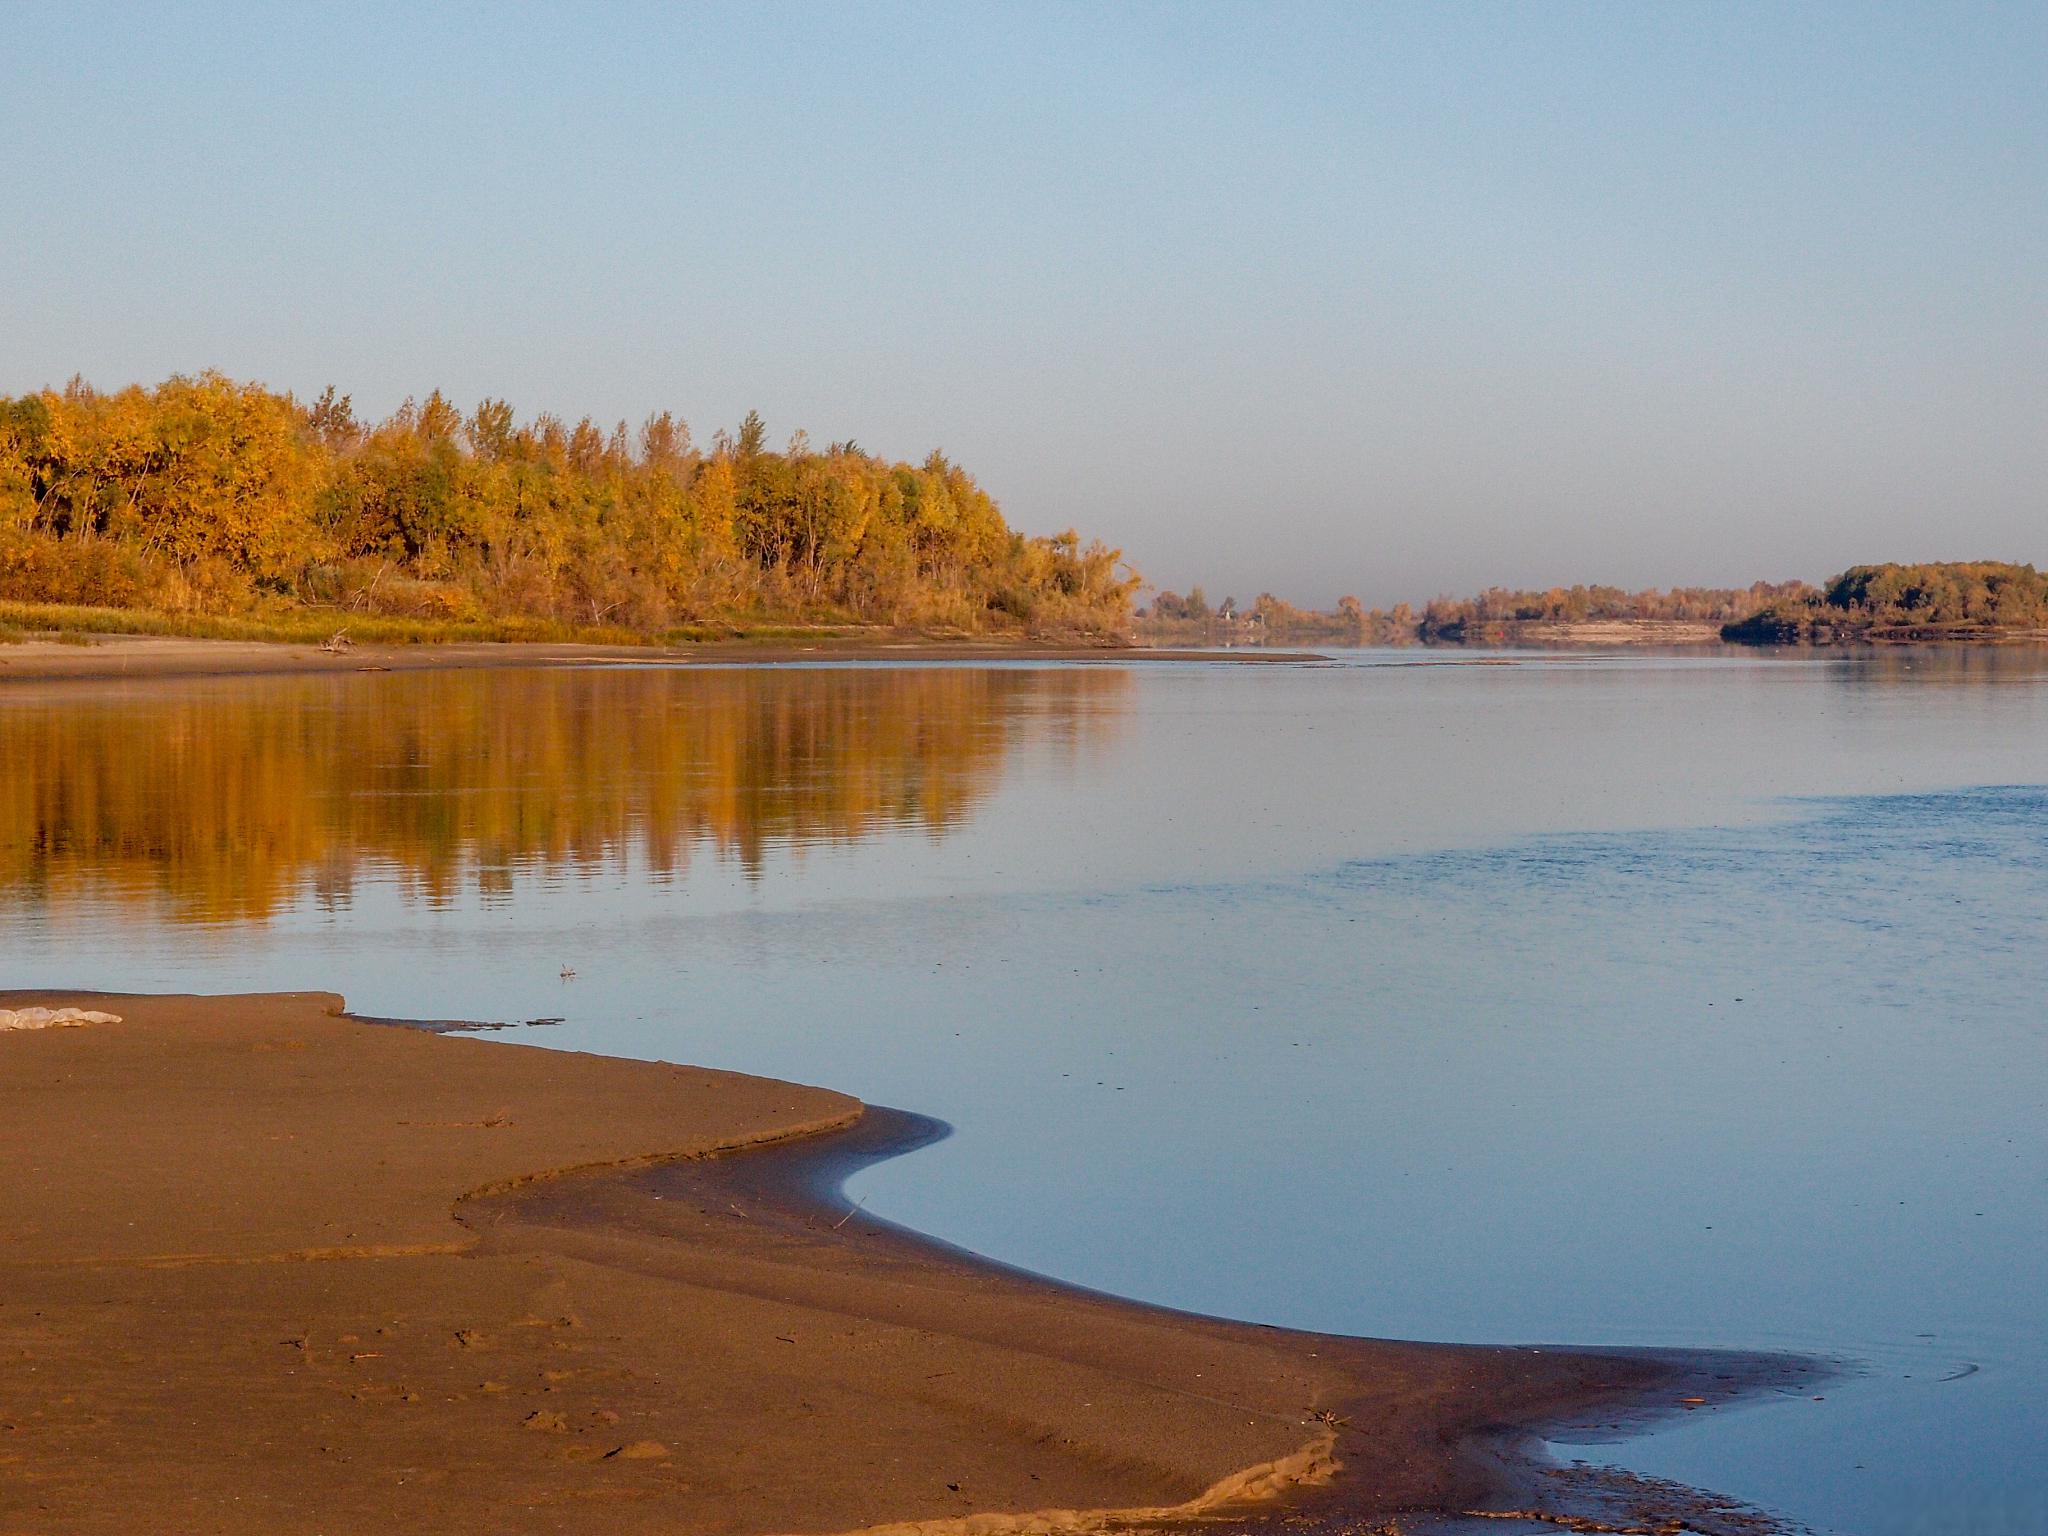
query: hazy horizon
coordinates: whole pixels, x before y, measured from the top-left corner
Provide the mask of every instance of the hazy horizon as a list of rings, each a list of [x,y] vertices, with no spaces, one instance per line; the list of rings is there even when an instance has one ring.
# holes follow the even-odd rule
[[[311,397],[330,382],[375,416],[437,386],[466,409],[482,397],[605,422],[677,410],[703,441],[757,408],[779,443],[793,428],[912,460],[939,446],[974,472],[1027,532],[1073,526],[1118,545],[1157,586],[1325,605],[1348,591],[1375,605],[1507,584],[1727,585],[1830,574],[1861,560],[2048,559],[2040,518],[2048,416],[2048,10],[2017,6],[1330,7],[759,8],[718,17],[625,6],[598,20],[509,7],[433,17],[387,6],[291,17],[220,5],[136,17],[111,6],[11,7],[20,72],[0,111],[12,147],[0,179],[23,216],[0,253],[0,395],[86,378],[106,388],[212,367]]]

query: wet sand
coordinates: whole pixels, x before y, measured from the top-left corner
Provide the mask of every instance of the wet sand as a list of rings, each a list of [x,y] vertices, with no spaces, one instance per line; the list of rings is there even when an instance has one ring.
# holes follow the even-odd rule
[[[315,645],[152,636],[103,636],[83,645],[38,638],[0,646],[0,682],[97,678],[149,678],[596,665],[774,664],[894,661],[1026,661],[1115,662],[1222,659],[1281,662],[1321,659],[1308,652],[1236,651],[1223,658],[1218,653],[1115,645],[1071,645],[1021,639],[821,638],[814,642],[732,640],[670,646],[631,646],[530,642],[363,644],[334,653]]]
[[[885,1527],[976,1536],[1214,1519],[1352,1531],[1467,1511],[1542,1510],[1544,1520],[1476,1518],[1487,1529],[1624,1528],[1757,1529],[1748,1516],[1677,1491],[1559,1476],[1524,1453],[1539,1430],[1718,1406],[1808,1365],[1766,1358],[1455,1347],[1336,1338],[1190,1316],[1078,1290],[991,1264],[846,1208],[837,1190],[848,1169],[922,1143],[941,1128],[818,1088],[354,1022],[327,993],[205,999],[0,992],[0,1007],[73,1004],[122,1014],[122,1023],[0,1036],[0,1414],[0,1534],[203,1531],[836,1532]]]

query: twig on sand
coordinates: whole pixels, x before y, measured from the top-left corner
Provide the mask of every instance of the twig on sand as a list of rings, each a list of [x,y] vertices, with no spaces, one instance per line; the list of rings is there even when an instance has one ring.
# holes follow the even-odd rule
[[[831,1230],[837,1231],[847,1223],[853,1216],[859,1212],[864,1203],[865,1197],[863,1196],[832,1226]]]

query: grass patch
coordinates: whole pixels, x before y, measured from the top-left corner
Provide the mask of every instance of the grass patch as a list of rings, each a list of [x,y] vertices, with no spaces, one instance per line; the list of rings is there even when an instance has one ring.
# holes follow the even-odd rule
[[[0,644],[43,638],[65,644],[91,645],[97,636],[149,636],[320,645],[339,635],[358,645],[539,642],[651,646],[717,643],[800,643],[855,639],[897,631],[859,623],[812,623],[735,617],[678,625],[650,635],[613,625],[587,625],[520,617],[484,620],[444,620],[344,613],[336,609],[289,605],[237,616],[0,600]]]
[[[463,621],[341,614],[337,611],[294,607],[243,615],[220,615],[0,601],[0,627],[46,632],[62,643],[90,644],[94,635],[138,635],[319,645],[339,633],[360,644],[412,644],[520,641],[645,644],[650,638],[613,626],[584,626],[529,619]]]

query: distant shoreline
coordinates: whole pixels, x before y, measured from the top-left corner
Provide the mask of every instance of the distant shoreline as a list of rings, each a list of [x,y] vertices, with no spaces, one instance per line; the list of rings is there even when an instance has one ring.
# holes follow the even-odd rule
[[[21,1360],[9,1406],[8,1478],[78,1536],[197,1525],[227,1533],[366,1528],[387,1518],[400,1481],[409,1529],[485,1529],[555,1510],[558,1527],[626,1536],[680,1529],[1054,1533],[1223,1513],[1338,1529],[1398,1512],[1544,1510],[1560,1517],[1681,1520],[1726,1507],[1682,1489],[1548,1467],[1536,1442],[1568,1423],[1617,1429],[1826,1375],[1826,1365],[1782,1356],[1439,1346],[1311,1334],[1173,1312],[1024,1275],[861,1214],[837,1193],[845,1171],[930,1140],[932,1125],[820,1089],[727,1073],[375,1026],[348,1019],[332,994],[172,997],[0,992],[0,1006],[85,1004],[120,1021],[0,1036],[0,1155],[38,1175],[0,1185],[0,1260]]]
[[[1617,619],[1574,621],[1514,621],[1464,640],[1435,643],[1477,648],[1490,644],[1590,646],[1604,648],[1615,647],[1722,646],[1721,625],[1710,621]]]
[[[874,638],[829,636],[804,644],[783,639],[710,641],[678,645],[620,645],[518,641],[469,641],[409,644],[364,644],[333,651],[307,644],[144,635],[97,635],[85,641],[36,638],[0,646],[0,685],[11,682],[261,675],[285,675],[566,666],[767,665],[842,662],[970,662],[1053,661],[1107,663],[1186,661],[1292,662],[1319,659],[1311,652],[1258,649],[1222,655],[1198,650],[1024,640],[957,639],[885,634]]]
[[[1483,648],[1490,645],[1561,645],[1595,647],[1691,647],[1718,650],[1838,650],[1857,647],[1893,647],[1948,644],[1985,646],[2048,643],[2048,629],[2029,626],[1842,624],[1819,627],[1808,633],[1746,633],[1742,625],[1706,621],[1617,619],[1580,621],[1512,621],[1489,627],[1467,639],[1417,642],[1449,648]]]
[[[1459,635],[1440,635],[1377,643],[1375,647],[1453,652],[1507,648],[1668,649],[1723,653],[1766,651],[1804,652],[1948,645],[1983,647],[2048,644],[2048,629],[2030,626],[1838,625],[1816,627],[1809,632],[1737,632],[1744,627],[1715,621],[1610,619],[1578,621],[1532,620],[1502,621]],[[1146,629],[1141,625],[1141,644],[1198,643],[1206,632],[1215,637],[1207,643],[1232,645],[1237,652],[1255,652],[1266,648],[1257,631],[1242,628],[1206,631],[1189,625]],[[1277,642],[1353,648],[1359,641],[1312,629],[1299,635],[1281,632]]]
[[[1508,646],[1663,647],[1683,646],[1720,648],[1724,642],[1718,621],[1613,619],[1576,621],[1546,620],[1503,621],[1462,636],[1415,636],[1371,643],[1382,647],[1454,650]],[[1268,632],[1276,644],[1329,645],[1351,649],[1362,644],[1359,634],[1316,625],[1267,631],[1242,622],[1205,624],[1140,620],[1138,626],[1139,645],[1228,645],[1240,649],[1265,649]]]
[[[1259,644],[1278,641],[1355,645],[1697,645],[1794,646],[2040,643],[2048,638],[2048,576],[2029,565],[1998,561],[1857,565],[1823,583],[1758,581],[1745,588],[1675,587],[1634,592],[1585,584],[1534,591],[1493,587],[1473,597],[1369,610],[1355,597],[1343,597],[1332,611],[1300,609],[1266,592],[1247,608],[1230,597],[1214,608],[1198,586],[1185,597],[1165,591],[1133,617],[1138,634],[1157,640]]]
[[[1294,664],[1329,660],[1317,650],[1242,643],[1223,648],[1149,642],[1080,643],[1029,639],[941,638],[912,634],[855,637],[831,634],[810,642],[743,638],[669,645],[526,641],[459,641],[356,645],[340,650],[282,641],[109,634],[82,639],[37,637],[0,645],[0,689],[9,684],[560,667],[771,666],[874,663],[995,664],[1020,662],[1113,665],[1202,662]],[[2048,643],[2048,632],[1857,631],[1821,637],[1773,642],[1726,640],[1712,624],[1661,621],[1516,624],[1473,639],[1417,641],[1399,648],[1452,654],[1506,648],[1611,650],[1662,649],[1707,653],[1840,651],[1935,645],[1999,646]]]

